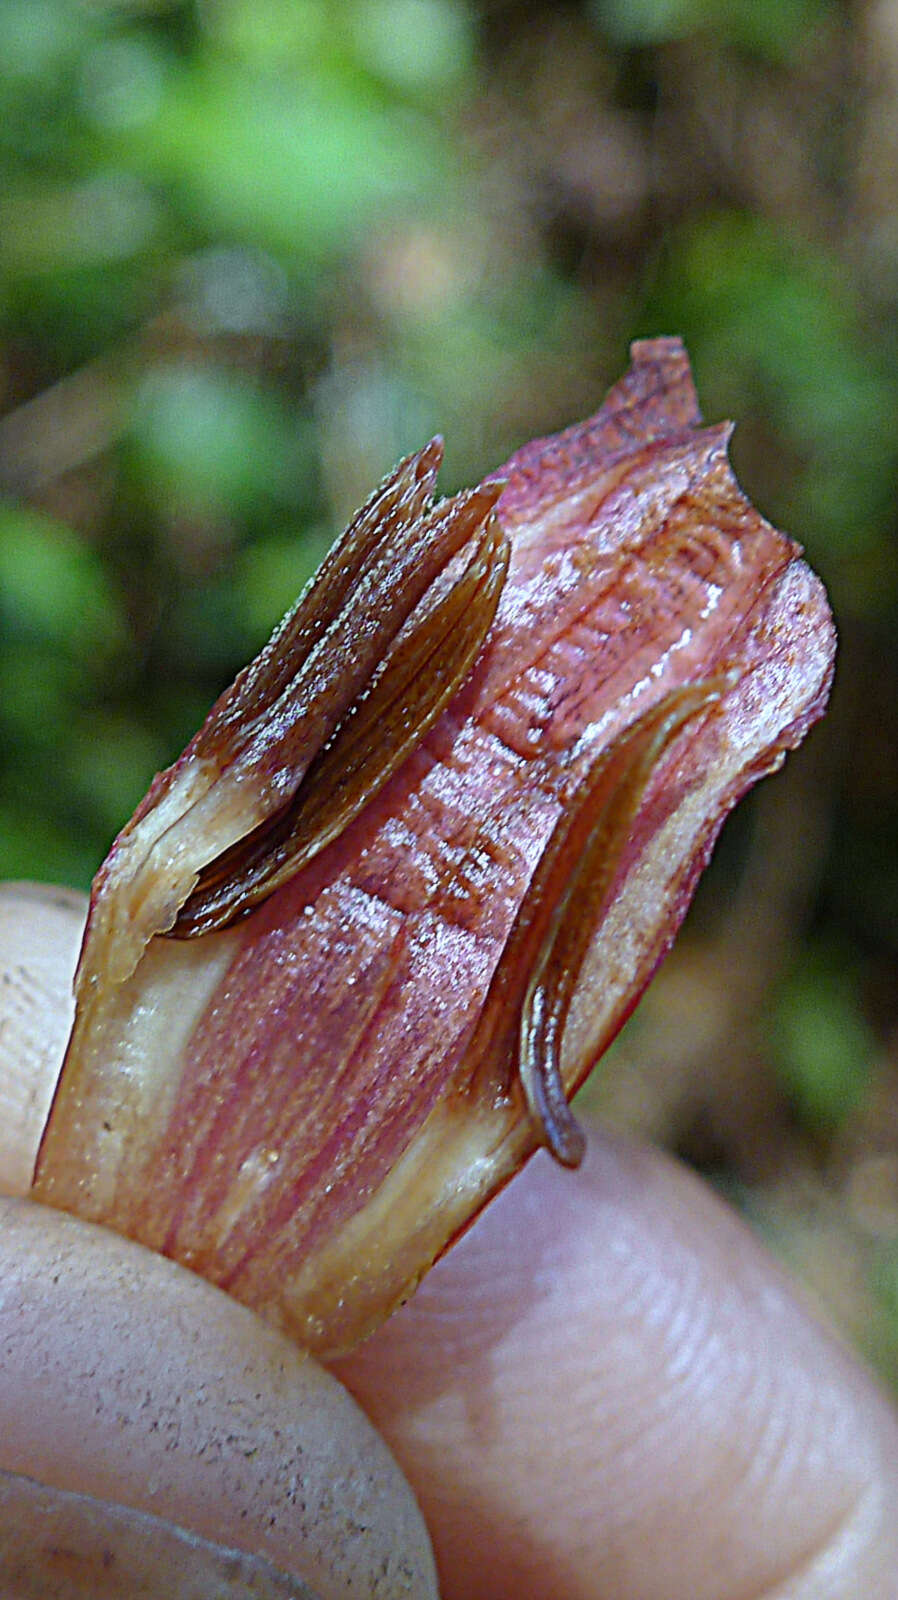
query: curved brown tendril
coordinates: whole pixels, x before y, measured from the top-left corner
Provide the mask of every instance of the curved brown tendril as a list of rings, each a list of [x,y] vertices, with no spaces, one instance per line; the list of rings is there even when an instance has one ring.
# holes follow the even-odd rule
[[[508,568],[509,544],[491,510],[502,484],[446,501],[412,527],[366,548],[359,562],[354,542],[351,581],[339,593],[325,566],[322,605],[343,605],[322,636],[328,654],[307,672],[305,661],[283,693],[298,696],[297,727],[307,722],[302,695],[339,708],[329,725],[318,716],[317,754],[307,737],[292,799],[204,868],[170,931],[173,937],[194,937],[225,926],[249,912],[346,828],[424,737],[469,672],[492,624]],[[426,590],[472,535],[477,536],[472,555],[460,576],[432,600]],[[299,765],[293,732],[278,739],[278,760]],[[367,678],[347,671],[346,660],[356,655],[355,630],[359,631]],[[381,654],[373,662],[372,635],[377,638]],[[347,676],[356,696],[347,701]],[[266,757],[271,760],[271,738],[265,738]],[[269,703],[267,717],[279,716]]]
[[[732,684],[724,675],[671,691],[610,744],[587,771],[560,815],[521,905],[492,980],[483,1011],[466,1055],[475,1072],[487,1070],[489,1061],[514,1059],[527,1106],[540,1138],[560,1163],[577,1167],[585,1149],[584,1136],[567,1103],[560,1062],[565,1025],[583,963],[613,884],[647,785],[659,760],[685,724],[715,704]]]
[[[570,1168],[579,1166],[585,1153],[586,1141],[583,1130],[570,1108],[566,1096],[559,1063],[566,1013],[550,1002],[544,986],[531,986],[521,1017],[518,1072],[530,1115],[540,1134],[541,1140],[559,1163]]]

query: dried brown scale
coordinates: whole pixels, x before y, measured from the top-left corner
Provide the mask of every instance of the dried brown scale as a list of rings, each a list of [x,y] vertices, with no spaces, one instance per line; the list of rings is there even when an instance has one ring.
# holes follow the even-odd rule
[[[298,872],[321,849],[339,835],[387,781],[433,725],[472,666],[492,623],[508,564],[508,546],[494,518],[488,516],[467,568],[421,622],[397,638],[367,691],[349,710],[307,769],[293,801],[204,869],[169,933],[178,937],[194,937],[230,924]]]
[[[504,541],[490,515],[502,486],[497,482],[432,505],[442,445],[437,438],[394,470],[362,509],[266,647],[215,704],[201,729],[175,764],[157,778],[98,875],[90,912],[107,926],[90,930],[108,948],[109,975],[120,981],[129,974],[150,936],[171,931],[183,913],[181,932],[208,931],[246,913],[280,867],[279,882],[290,875],[289,862],[272,863],[264,848],[271,827],[275,846],[291,833],[285,816],[308,769],[380,675],[393,680],[391,653],[410,616],[469,540],[475,540],[474,558],[453,587],[479,577],[478,556],[489,549],[489,571],[463,630],[458,629],[445,663],[445,681],[435,678],[417,696],[416,725],[373,743],[354,802],[357,810],[424,733],[467,669],[492,619],[507,559]],[[117,876],[130,879],[127,916],[105,890],[113,860]],[[242,870],[247,853],[252,863],[270,862],[259,874],[256,896],[246,893]],[[209,866],[217,891],[215,916],[202,915]],[[438,628],[442,606],[424,608],[424,630]],[[232,891],[218,883],[222,871],[232,873]],[[190,897],[199,884],[196,929]],[[318,848],[303,834],[307,855]]]
[[[386,529],[352,582],[336,615],[327,614],[328,595],[318,602],[322,610],[319,632],[286,687],[273,699],[267,693],[250,720],[249,730],[236,724],[230,707],[225,714],[230,724],[238,727],[242,737],[226,743],[224,757],[218,743],[216,712],[207,739],[198,741],[197,755],[207,743],[217,767],[238,766],[244,782],[257,778],[267,806],[276,811],[290,800],[315,754],[327,743],[381,666],[387,649],[436,576],[480,526],[497,496],[463,495],[430,518],[418,513],[415,521]]]
[[[347,1347],[384,1316],[541,1139],[564,1160],[576,1160],[577,1134],[565,1102],[625,1018],[671,940],[726,813],[753,779],[776,768],[826,702],[835,640],[822,592],[789,541],[765,524],[735,487],[726,457],[727,428],[702,429],[683,347],[662,339],[634,348],[634,365],[592,421],[525,448],[482,490],[430,510],[436,446],[377,493],[261,660],[238,681],[117,842],[98,880],[82,965],[80,1012],[37,1172],[37,1193],[172,1253],[323,1351]],[[351,700],[325,647],[331,621],[369,614],[395,529],[404,557],[438,537],[437,590],[410,602],[391,645],[354,680]],[[241,858],[253,886],[280,885],[240,924],[184,943],[152,937],[171,929],[205,869],[222,870],[222,911],[241,913]],[[410,658],[437,665],[428,645],[439,616],[462,668],[456,693],[427,733]],[[338,835],[324,842],[333,795],[365,797],[384,726],[398,749],[408,708],[421,742],[359,811],[337,814]],[[320,754],[296,759],[303,707],[280,723],[285,684],[314,681],[333,723]],[[289,748],[288,774],[246,784],[236,706],[247,720],[247,750]],[[253,856],[253,831],[287,793],[298,795],[291,831],[270,828],[271,860]],[[278,650],[310,639],[336,674],[331,688]],[[481,650],[466,629],[491,587],[499,606]],[[211,784],[217,718],[234,759]],[[503,585],[502,548],[487,518],[498,491],[496,514],[512,555]],[[446,583],[471,583],[480,599],[453,609]],[[323,843],[288,882],[288,852]],[[468,537],[480,541],[466,568],[458,553]],[[372,529],[386,507],[383,548]]]
[[[234,751],[226,742],[227,729],[233,728],[237,740],[245,739],[245,718],[263,714],[289,687],[298,662],[302,661],[321,637],[329,620],[342,604],[387,532],[399,533],[419,521],[435,491],[437,470],[442,456],[442,442],[435,438],[421,451],[404,459],[376,490],[325,559],[317,575],[259,655],[218,699],[202,728],[183,755],[206,753],[206,748],[225,761]]]

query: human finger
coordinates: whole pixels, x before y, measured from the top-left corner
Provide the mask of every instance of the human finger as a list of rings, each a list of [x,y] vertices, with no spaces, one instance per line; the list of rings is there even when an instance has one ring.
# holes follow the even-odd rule
[[[70,889],[27,882],[0,884],[0,1194],[25,1194],[30,1186],[33,1164],[74,1015],[73,978],[87,907],[86,897]]]
[[[840,1344],[817,1323],[748,1230],[701,1182],[668,1157],[593,1133],[583,1169],[572,1176],[539,1155],[430,1274],[412,1301],[337,1371],[382,1430],[417,1490],[434,1541],[445,1600],[528,1600],[553,1594],[572,1600],[742,1600],[745,1596],[800,1600],[898,1595],[898,1424],[883,1394]]]
[[[334,1378],[251,1312],[176,1264],[110,1232],[23,1198],[64,1044],[67,1003],[84,910],[82,899],[29,884],[0,891],[0,1100],[8,1126],[0,1158],[0,1336],[0,1593],[194,1596],[200,1593],[307,1594],[321,1600],[354,1595],[434,1595],[433,1565],[427,1534],[410,1490],[376,1432]],[[59,1539],[68,1553],[60,1569]]]

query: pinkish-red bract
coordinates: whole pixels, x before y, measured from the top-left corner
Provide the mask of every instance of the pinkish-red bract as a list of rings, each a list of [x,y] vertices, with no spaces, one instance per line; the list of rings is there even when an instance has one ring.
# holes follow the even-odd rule
[[[540,1141],[576,1161],[577,1139],[563,1106],[629,1013],[674,935],[726,814],[751,782],[777,767],[826,705],[835,640],[824,592],[793,544],[764,521],[738,490],[727,460],[728,427],[702,427],[685,352],[675,339],[635,345],[632,366],[593,419],[521,450],[482,490],[450,561],[476,539],[494,618],[435,721],[333,839],[317,840],[254,909],[240,905],[241,838],[260,825],[283,839],[287,804],[322,817],[340,787],[342,757],[329,756],[366,701],[346,710],[336,661],[323,749],[290,785],[270,768],[235,784],[235,714],[266,719],[244,687],[223,698],[183,758],[155,787],[99,874],[81,966],[78,1019],[36,1172],[37,1197],[116,1227],[195,1268],[325,1352],[347,1347],[378,1322]],[[168,938],[184,905],[217,874],[227,849],[226,906],[240,919],[189,941]],[[423,640],[455,568],[435,563],[434,588],[411,600],[407,626]],[[362,761],[377,761],[377,720],[356,743]],[[490,583],[510,543],[507,578]]]

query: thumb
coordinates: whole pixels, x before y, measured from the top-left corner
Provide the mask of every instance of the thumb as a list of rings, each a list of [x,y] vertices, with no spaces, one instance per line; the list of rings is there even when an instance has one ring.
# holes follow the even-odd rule
[[[35,1156],[52,1097],[74,1013],[72,984],[87,904],[85,896],[65,888],[24,882],[3,884],[0,893],[0,1194],[24,1195],[30,1187]]]
[[[552,1594],[575,1600],[825,1600],[898,1596],[898,1421],[871,1378],[810,1316],[756,1240],[703,1184],[666,1156],[593,1134],[584,1167],[572,1176],[540,1154],[431,1273],[412,1301],[337,1371],[390,1442],[417,1491],[435,1543],[444,1600],[532,1600]]]

